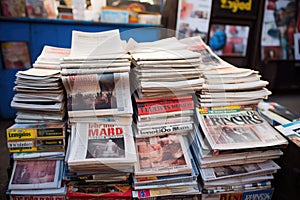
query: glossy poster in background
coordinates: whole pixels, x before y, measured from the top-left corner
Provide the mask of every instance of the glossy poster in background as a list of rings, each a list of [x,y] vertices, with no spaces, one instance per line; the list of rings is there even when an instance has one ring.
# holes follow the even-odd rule
[[[188,37],[199,36],[205,41],[207,40],[207,36],[209,28],[210,16],[211,14],[212,0],[179,0],[178,9],[177,19],[176,32],[176,36],[179,40],[180,39]]]
[[[261,56],[262,60],[294,60],[294,35],[296,31],[296,21],[297,5],[295,0],[265,0],[265,9],[262,26],[261,47]]]

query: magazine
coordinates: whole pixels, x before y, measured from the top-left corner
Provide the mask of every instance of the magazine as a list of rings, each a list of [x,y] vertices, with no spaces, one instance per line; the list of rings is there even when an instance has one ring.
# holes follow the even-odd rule
[[[20,152],[22,153],[15,153],[11,154],[11,158],[14,160],[63,160],[65,157],[65,152],[32,152],[24,153]]]
[[[234,177],[226,179],[222,179],[213,181],[202,182],[203,186],[204,189],[208,188],[219,187],[236,186],[239,186],[247,184],[258,183],[256,182],[268,181],[274,179],[274,176],[271,174],[257,174],[255,175],[246,176],[238,177]]]
[[[256,163],[241,165],[232,165],[220,167],[208,168],[201,168],[200,170],[201,178],[205,181],[212,181],[216,180],[229,178],[234,177],[248,176],[248,175],[260,173],[264,173],[268,174],[269,173],[273,173],[280,169],[280,165],[279,167],[274,161],[270,160],[268,160],[268,161],[260,163]]]
[[[25,0],[1,0],[1,15],[5,17],[26,17],[25,4]]]
[[[138,160],[135,166],[135,173],[134,171],[136,177],[146,177],[150,175],[170,175],[192,173],[192,168],[190,158],[187,147],[185,145],[183,139],[181,135],[173,134],[169,134],[162,136],[157,136],[142,138],[136,138],[136,147]]]
[[[273,188],[269,187],[271,188],[261,188],[249,190],[241,191],[231,192],[216,194],[202,194],[202,200],[227,200],[231,199],[248,200],[256,200],[260,199],[271,200],[272,198],[273,192]]]
[[[67,161],[69,166],[73,169],[82,169],[88,171],[89,169],[96,170],[100,170],[104,168],[121,169],[125,167],[130,168],[136,161],[136,155],[133,137],[132,130],[130,126],[121,126],[117,124],[94,123],[90,123],[78,122],[76,125],[76,132],[72,133],[75,137],[71,145],[70,154]]]
[[[70,200],[87,199],[128,199],[128,200],[132,199],[132,189],[130,185],[126,184],[114,184],[92,183],[72,182],[68,185],[66,197]]]
[[[8,187],[9,190],[18,189],[39,189],[54,188],[58,188],[61,186],[63,161],[57,160],[42,160],[20,161],[18,160],[14,162],[11,178]]]
[[[231,150],[229,151],[222,151],[222,153],[218,155],[214,155],[214,152],[209,145],[196,126],[194,126],[194,135],[190,134],[185,138],[186,144],[190,146],[194,152],[194,158],[197,163],[201,168],[212,167],[226,166],[241,163],[239,164],[251,163],[251,161],[259,159],[259,163],[273,158],[279,158],[284,153],[279,149],[251,149],[240,151]]]
[[[88,117],[110,115],[125,115],[132,114],[132,106],[130,94],[129,77],[128,72],[118,73],[95,74],[62,76],[63,83],[67,92],[67,102],[68,113],[70,118],[77,117]]]
[[[285,124],[275,126],[275,127],[280,133],[286,137],[292,142],[298,146],[300,147],[300,121],[298,120]]]
[[[257,111],[253,110],[246,110],[238,111],[230,113],[210,114],[202,114],[196,109],[197,120],[200,125],[209,144],[216,154],[220,151],[226,150],[241,149],[257,148],[268,147],[275,147],[273,146],[283,147],[288,144],[287,140],[282,136],[266,121],[259,115]]]
[[[27,69],[31,67],[31,61],[29,48],[27,42],[20,42],[13,41],[9,42],[2,42],[0,43],[4,69]],[[10,3],[13,4],[15,3]]]
[[[7,136],[7,140],[10,141],[14,141],[39,138],[40,139],[60,139],[65,138],[66,132],[66,124],[65,122],[63,123],[55,123],[35,124],[20,124],[16,123],[6,129]]]
[[[235,185],[222,186],[218,186],[212,187],[202,188],[202,193],[205,194],[212,194],[230,192],[241,191],[245,190],[269,188],[271,187],[271,182],[270,180],[266,180],[266,181],[255,182],[247,184]]]
[[[132,192],[133,197],[136,198],[143,199],[141,198],[159,197],[163,197],[163,199],[165,199],[169,196],[174,195],[191,195],[200,194],[199,187],[197,186],[190,186],[184,187],[180,186],[175,188],[157,189],[150,189],[140,190],[136,190]]]

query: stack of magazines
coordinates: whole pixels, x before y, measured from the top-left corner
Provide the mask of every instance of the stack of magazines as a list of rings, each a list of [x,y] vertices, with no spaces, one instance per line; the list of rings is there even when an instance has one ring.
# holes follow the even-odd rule
[[[193,118],[194,108],[193,93],[201,88],[204,80],[198,70],[199,62],[199,54],[186,49],[186,46],[173,37],[154,42],[136,44],[132,39],[128,44],[132,58],[131,83],[132,98],[134,110],[134,122],[133,127],[138,161],[136,162],[133,178],[133,198],[147,198],[151,197],[160,198],[197,198],[200,193],[197,179],[199,172],[194,162],[189,148],[186,144],[186,138],[193,130]]]
[[[62,83],[59,65],[59,58],[49,56],[47,59],[44,49],[41,56],[43,61],[53,62],[51,66],[45,63],[48,67],[42,67],[40,66],[17,72],[14,90],[17,91],[11,103],[12,107],[18,110],[14,125],[6,129],[7,135],[7,141],[8,149],[11,154],[11,160],[13,161],[12,172],[7,193],[12,198],[48,198],[52,197],[63,198],[66,193],[66,187],[62,181],[64,166],[65,151],[67,144],[67,125],[66,121],[67,115],[66,110],[65,91]],[[46,50],[51,47],[45,47]]]
[[[129,77],[130,63],[129,56],[123,47],[123,43],[118,30],[112,30],[97,33],[73,31],[72,36],[72,41],[70,54],[62,59],[61,67],[63,76],[62,77],[67,94],[67,108],[70,122],[71,132],[71,138],[68,147],[66,159],[67,167],[65,171],[65,179],[67,183],[67,199],[73,199],[87,198],[92,199],[111,198],[132,199],[132,188],[129,182],[136,159],[136,153],[131,125],[132,121],[132,105],[130,91]]]
[[[15,94],[10,106],[18,110],[15,120],[16,123],[52,123],[61,122],[65,121],[66,116],[65,95],[63,86],[61,78],[60,70],[54,70],[34,68],[29,69],[24,71],[18,71],[16,75],[16,85],[14,88]]]
[[[13,163],[11,175],[7,193],[12,199],[39,198],[63,198],[66,193],[66,188],[63,182],[62,182],[65,153],[66,123],[61,123],[59,124],[15,124],[7,129],[7,142]]]

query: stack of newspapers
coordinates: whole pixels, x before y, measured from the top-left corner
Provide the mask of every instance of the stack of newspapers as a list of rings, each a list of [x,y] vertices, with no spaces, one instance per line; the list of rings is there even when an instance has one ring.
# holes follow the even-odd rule
[[[133,167],[136,161],[136,152],[131,127],[128,125],[121,125],[114,123],[106,123],[106,124],[94,122],[78,122],[72,125],[71,142],[68,150],[67,167],[65,174],[65,179],[67,183],[67,198],[70,199],[89,198],[93,199],[98,198],[114,198],[118,197],[124,199],[132,199],[132,188],[129,179],[133,171]]]
[[[264,196],[271,198],[273,189],[271,183],[273,176],[280,168],[274,161],[283,154],[282,150],[287,144],[287,140],[265,121],[256,110],[258,103],[271,94],[265,87],[268,82],[260,80],[260,76],[254,70],[238,68],[227,63],[214,54],[199,38],[200,47],[193,49],[193,45],[190,48],[200,53],[202,69],[205,80],[202,90],[196,92],[197,97],[196,102],[194,120],[194,130],[193,134],[188,135],[188,142],[192,150],[194,160],[200,173],[200,177],[199,181],[201,186],[202,199],[227,199],[231,198],[244,199],[250,198],[251,195]]]
[[[72,31],[72,41],[71,50],[69,56],[63,58],[61,63],[63,83],[67,93],[67,106],[69,118],[71,122],[108,120],[113,121],[119,119],[131,123],[130,119],[132,114],[132,107],[130,95],[129,73],[130,67],[130,63],[129,56],[123,47],[123,42],[120,38],[119,30],[113,30],[111,31],[93,33],[76,31]]]
[[[61,77],[60,70],[53,70],[45,69],[31,68],[24,71],[17,71],[14,90],[16,92],[11,102],[11,107],[17,109],[17,112],[15,120],[16,123],[48,123],[63,122],[66,117],[65,95]]]
[[[11,154],[11,159],[13,162],[12,171],[8,187],[7,194],[11,199],[42,198],[64,198],[66,192],[66,188],[63,182],[62,182],[65,153],[66,123],[62,123],[60,124],[15,124],[8,128],[7,129],[7,142],[9,151]]]
[[[236,67],[221,59],[202,41],[200,37],[185,38],[180,42],[190,45],[190,49],[201,54],[200,59],[201,60],[200,69],[205,79],[202,90],[196,92],[197,99],[196,102],[198,107],[215,107],[237,105],[242,105],[257,104],[268,97],[271,93],[266,87],[269,83],[267,81],[261,80],[261,76],[257,71],[250,69]]]
[[[66,89],[67,95],[67,107],[71,130],[71,138],[67,149],[65,177],[67,188],[67,198],[72,199],[91,198],[89,199],[113,198],[132,199],[132,189],[129,179],[133,171],[133,168],[136,161],[136,153],[131,125],[132,121],[132,105],[130,91],[129,77],[130,63],[129,56],[123,47],[123,43],[118,30],[112,30],[110,31],[98,32],[94,33],[88,32],[73,31],[72,36],[72,41],[70,53],[67,57],[62,58],[61,66],[63,83]]]
[[[132,98],[134,110],[134,122],[133,126],[137,156],[137,162],[135,166],[133,178],[133,198],[147,198],[152,197],[164,199],[167,198],[198,198],[200,193],[197,179],[199,172],[193,160],[191,152],[186,143],[187,136],[193,132],[193,120],[194,106],[193,95],[195,91],[201,89],[204,80],[198,70],[199,64],[199,54],[186,49],[186,46],[182,44],[175,37],[154,42],[144,43],[136,43],[131,40],[128,44],[129,51],[132,57],[131,84]]]
[[[153,42],[141,43],[136,43],[133,39],[129,40],[127,47],[132,57],[132,64],[133,66],[131,72],[133,80],[131,82],[132,86],[132,90],[136,91],[139,98],[148,98],[163,97],[161,96],[168,97],[180,96],[189,94],[193,94],[196,90],[200,90],[204,81],[198,69],[200,60],[199,53],[188,50],[186,45],[175,38],[171,37],[171,38],[164,39]]]
[[[62,58],[68,56],[70,53],[70,49],[68,48],[55,47],[53,46],[45,45],[41,53],[33,64],[33,66],[34,68],[49,69],[61,70],[61,62]]]
[[[284,153],[280,150],[285,147],[288,143],[286,139],[280,134],[254,110],[247,110],[243,109],[239,110],[227,110],[220,111],[210,110],[204,113],[200,110],[196,113],[195,128],[195,133],[190,140],[194,154],[195,161],[199,167],[203,196],[209,197],[226,195],[247,196],[249,192],[266,190],[272,193],[272,188],[271,181],[274,177],[273,176],[280,168],[273,160],[278,158]]]

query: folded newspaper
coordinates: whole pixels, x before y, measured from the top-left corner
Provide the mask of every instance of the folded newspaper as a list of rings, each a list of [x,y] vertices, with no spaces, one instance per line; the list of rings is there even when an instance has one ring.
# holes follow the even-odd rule
[[[129,74],[126,72],[122,73],[93,74],[64,76],[63,75],[62,80],[67,92],[67,97],[68,105],[67,103],[69,118],[77,117],[90,117],[104,115],[128,115],[132,114],[132,106],[130,94],[129,78]]]
[[[196,110],[197,118],[200,125],[208,142],[212,149],[217,155],[219,151],[227,150],[259,148],[268,147],[272,147],[276,146],[281,147],[286,146],[288,143],[286,139],[279,133],[266,121],[259,115],[257,111],[253,110],[243,110],[229,113],[211,114],[200,114],[199,110]]]
[[[130,126],[123,126],[116,124],[90,123],[81,122],[76,124],[75,136],[72,142],[70,150],[70,154],[67,161],[70,168],[75,171],[79,168],[79,171],[86,170],[91,170],[98,171],[102,169],[104,170],[108,168],[117,169],[117,170],[127,168],[134,165],[136,161],[136,155],[133,137],[132,130]]]

